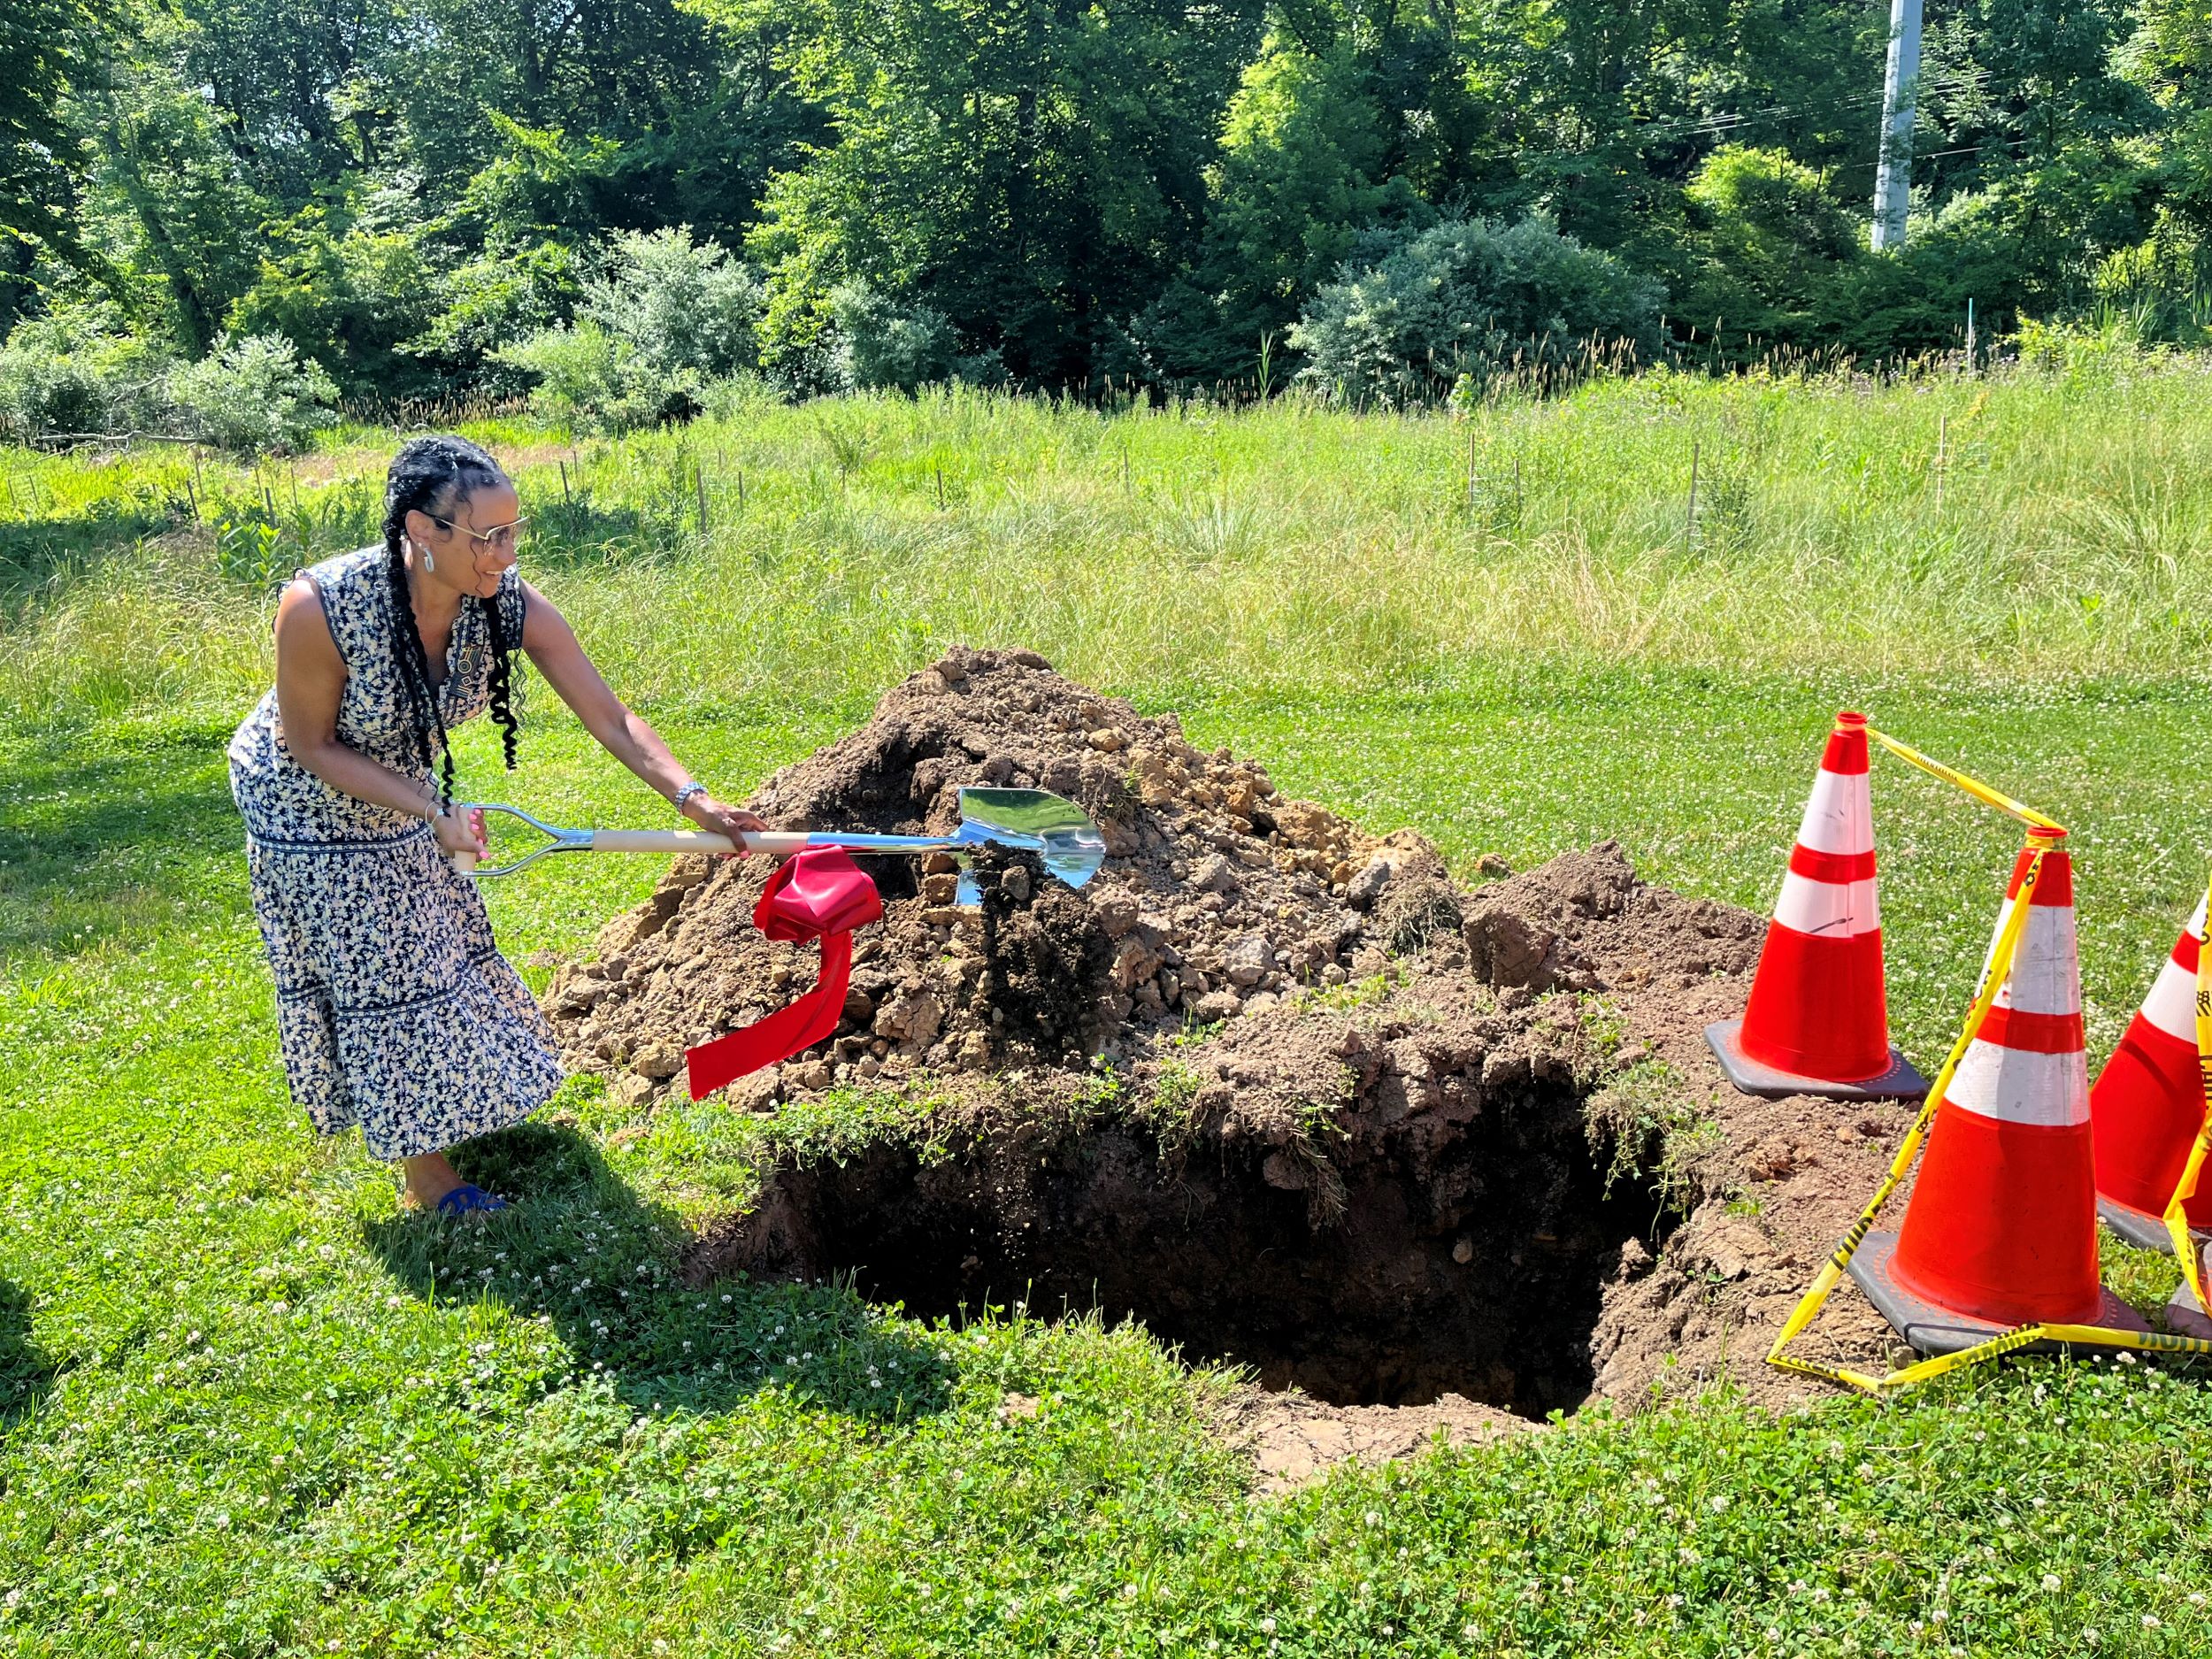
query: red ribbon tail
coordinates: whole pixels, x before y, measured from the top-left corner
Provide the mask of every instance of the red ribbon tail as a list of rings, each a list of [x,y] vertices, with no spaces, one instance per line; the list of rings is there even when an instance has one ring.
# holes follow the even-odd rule
[[[752,1025],[686,1050],[689,1096],[695,1101],[740,1078],[789,1057],[831,1035],[840,1021],[849,983],[852,954],[851,933],[841,932],[823,936],[818,984],[809,995]]]

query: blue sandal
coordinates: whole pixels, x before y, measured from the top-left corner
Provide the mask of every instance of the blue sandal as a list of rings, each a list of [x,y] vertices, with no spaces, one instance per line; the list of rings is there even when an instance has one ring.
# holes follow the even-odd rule
[[[487,1193],[473,1184],[464,1183],[451,1190],[436,1202],[435,1210],[442,1214],[458,1216],[472,1213],[497,1211],[507,1208],[506,1202],[496,1195]]]

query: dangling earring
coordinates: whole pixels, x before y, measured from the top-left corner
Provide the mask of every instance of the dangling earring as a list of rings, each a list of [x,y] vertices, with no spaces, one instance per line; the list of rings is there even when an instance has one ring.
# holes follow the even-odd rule
[[[423,569],[427,573],[434,573],[434,559],[427,544],[414,544],[410,537],[407,544],[418,554]]]

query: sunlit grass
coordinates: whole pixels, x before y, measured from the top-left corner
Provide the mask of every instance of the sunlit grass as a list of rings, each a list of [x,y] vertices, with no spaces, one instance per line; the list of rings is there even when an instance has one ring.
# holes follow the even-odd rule
[[[1340,414],[1291,402],[1240,412],[1196,406],[1115,412],[960,392],[789,406],[755,397],[684,429],[603,442],[508,422],[477,432],[514,466],[538,528],[531,565],[640,697],[710,707],[775,697],[815,702],[888,678],[956,639],[1022,639],[1085,677],[1217,688],[1401,686],[1459,657],[1504,651],[1571,664],[1824,669],[1985,682],[2021,677],[2201,676],[2212,593],[2201,553],[2212,526],[2212,439],[2204,365],[2186,359],[2093,378],[1721,382],[1660,374],[1454,419]],[[0,702],[22,710],[127,708],[202,695],[234,700],[266,674],[265,582],[316,557],[375,538],[389,432],[334,431],[314,455],[250,471],[168,450],[89,462],[11,452],[1,467],[20,517],[0,529],[6,645]]]
[[[0,523],[0,1652],[90,1654],[1298,1655],[2197,1653],[2204,1650],[2212,1398],[2195,1367],[2035,1363],[1978,1371],[1887,1406],[1838,1399],[1782,1418],[1722,1399],[1336,1479],[1285,1501],[1259,1499],[1210,1412],[1226,1379],[1183,1366],[1141,1329],[997,1315],[956,1332],[822,1286],[684,1285],[672,1270],[683,1228],[741,1203],[769,1140],[839,1156],[887,1103],[857,1099],[765,1121],[679,1103],[641,1116],[578,1082],[537,1126],[477,1151],[470,1171],[526,1202],[481,1231],[409,1224],[357,1141],[317,1141],[286,1100],[220,749],[267,679],[266,578],[372,534],[390,433],[355,429],[259,476],[173,454],[0,460],[29,517]],[[652,707],[685,762],[733,797],[836,734],[945,641],[1029,645],[1377,829],[1422,828],[1463,869],[1493,852],[1520,866],[1609,834],[1655,879],[1759,909],[1769,903],[1832,710],[1850,704],[2074,826],[2090,1047],[2110,1048],[2204,880],[2212,813],[2199,777],[2207,448],[2195,368],[2116,380],[1784,388],[1654,380],[1455,423],[1274,410],[1111,415],[979,396],[736,407],[689,430],[599,446],[517,423],[480,433],[516,465],[541,532],[531,556],[621,690]],[[1925,1064],[1949,1037],[1987,936],[2017,827],[1882,756],[1874,782],[1893,1010],[1901,1040]],[[534,684],[518,773],[499,772],[481,726],[462,737],[463,789],[577,824],[666,821]],[[651,859],[558,860],[488,890],[502,941],[534,985],[654,881]],[[2113,1246],[2107,1273],[2139,1303],[2164,1296],[2172,1264]],[[1690,443],[1699,446],[1700,528],[1686,525]],[[1940,506],[1929,470],[1939,416],[1948,464]]]

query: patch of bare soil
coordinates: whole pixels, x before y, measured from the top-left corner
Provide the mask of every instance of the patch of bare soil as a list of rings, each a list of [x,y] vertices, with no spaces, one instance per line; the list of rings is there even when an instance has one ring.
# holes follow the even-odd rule
[[[1372,1465],[1410,1457],[1438,1446],[1486,1445],[1534,1427],[1526,1418],[1450,1394],[1421,1407],[1331,1406],[1295,1389],[1276,1392],[1254,1387],[1239,1389],[1222,1407],[1219,1424],[1224,1432],[1254,1463],[1256,1490],[1272,1496],[1318,1480],[1335,1466],[1349,1460]]]
[[[930,1314],[1010,1302],[1136,1317],[1190,1356],[1248,1366],[1273,1404],[1253,1443],[1269,1480],[1340,1455],[1390,1455],[1449,1433],[1605,1398],[1630,1409],[1728,1378],[1757,1400],[1794,1400],[1809,1386],[1760,1363],[1775,1326],[1878,1179],[1907,1117],[1900,1109],[1753,1100],[1730,1089],[1701,1041],[1704,1024],[1741,1010],[1764,924],[1747,913],[1642,883],[1614,842],[1470,890],[1417,833],[1373,836],[1315,804],[1283,798],[1258,764],[1188,744],[1171,716],[1148,718],[1055,674],[1033,654],[960,651],[889,692],[865,727],[772,778],[752,804],[774,824],[910,833],[949,828],[962,783],[1046,787],[1084,803],[1108,834],[1107,866],[1080,894],[1058,887],[1023,856],[984,861],[982,911],[956,909],[949,859],[873,861],[887,915],[860,936],[843,1024],[819,1048],[733,1089],[733,1107],[757,1110],[832,1087],[887,1088],[933,1102],[926,1119],[838,1162],[785,1163],[766,1172],[761,1204],[695,1241],[691,1273],[852,1271],[866,1293]],[[810,981],[813,952],[763,941],[749,922],[764,868],[679,860],[648,902],[607,926],[595,961],[562,970],[545,999],[568,1058],[646,1111],[680,1086],[681,1048],[788,1001]],[[1849,1290],[1839,1292],[1805,1351],[1868,1363],[1885,1348],[1881,1323]]]

